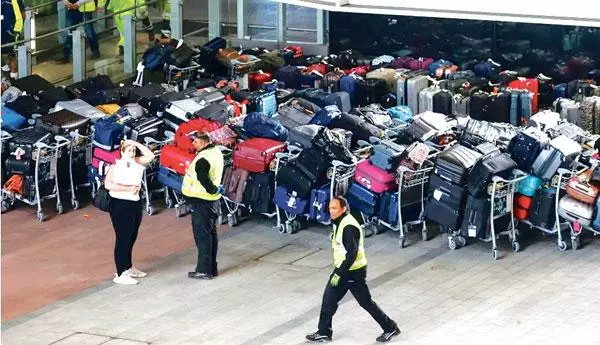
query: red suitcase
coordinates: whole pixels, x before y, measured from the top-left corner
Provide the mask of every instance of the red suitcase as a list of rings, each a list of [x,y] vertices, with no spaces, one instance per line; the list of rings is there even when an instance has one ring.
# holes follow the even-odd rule
[[[527,211],[532,208],[533,202],[533,198],[528,196],[522,195],[517,195],[515,198],[516,203],[517,207],[523,208]]]
[[[233,163],[234,167],[246,170],[250,172],[260,173],[269,170],[270,163],[274,160],[276,153],[284,151],[286,147],[285,143],[271,139],[259,138],[251,138],[236,145],[233,156]]]
[[[273,79],[271,73],[267,73],[262,71],[258,71],[257,73],[250,73],[248,77],[249,83],[249,89],[253,91],[261,89],[263,85],[265,82],[269,82]]]
[[[523,208],[516,206],[513,211],[514,213],[515,218],[519,221],[523,220],[528,219],[529,211],[528,209]]]
[[[221,126],[220,124],[214,121],[209,120],[202,118],[197,118],[190,121],[186,123],[182,123],[178,128],[176,132],[175,139],[175,145],[180,149],[188,151],[190,153],[194,153],[195,150],[192,144],[192,139],[188,136],[192,133],[202,131],[210,133],[220,128]]]
[[[93,150],[93,157],[98,159],[109,164],[115,164],[116,160],[116,159],[120,159],[121,155],[121,153],[119,149],[112,151],[107,151],[103,149],[96,147]]]
[[[185,175],[186,170],[190,163],[195,158],[194,154],[180,149],[174,145],[170,144],[169,145],[165,145],[161,151],[160,158],[160,166],[165,167],[174,171],[181,175]]]
[[[284,52],[292,52],[295,59],[301,58],[303,55],[303,47],[299,46],[291,45],[292,46],[288,46],[283,49]]]
[[[397,189],[396,174],[388,172],[378,167],[373,165],[368,160],[364,160],[357,165],[355,175],[355,179],[359,184],[376,193],[382,193],[389,190]]]
[[[512,89],[528,90],[532,95],[532,113],[534,114],[538,112],[538,101],[539,87],[539,83],[537,78],[521,78],[521,77],[517,79],[512,81],[507,85]]]
[[[97,170],[99,175],[102,176],[106,176],[108,172],[108,170],[112,164],[110,164],[106,162],[95,157],[92,157],[91,165]]]
[[[308,68],[303,72],[308,74],[314,71],[315,71],[319,73],[324,76],[327,73],[328,69],[326,64],[320,63],[319,64],[315,64],[308,66]]]

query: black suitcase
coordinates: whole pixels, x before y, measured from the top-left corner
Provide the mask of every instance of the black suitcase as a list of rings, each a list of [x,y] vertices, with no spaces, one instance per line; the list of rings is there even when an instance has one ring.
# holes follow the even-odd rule
[[[274,198],[274,172],[267,172],[265,173],[250,173],[247,178],[243,196],[243,203],[250,208],[251,213],[272,213],[274,210],[273,198]]]
[[[149,117],[143,117],[135,120],[125,125],[126,131],[126,136],[130,139],[141,143],[145,143],[144,139],[147,137],[152,138],[158,141],[162,141],[164,134],[164,129],[165,127],[164,120],[155,116],[151,116]]]
[[[551,229],[554,227],[556,220],[555,206],[556,196],[556,188],[544,188],[537,191],[533,201],[533,205],[529,214],[529,220],[534,225],[543,227],[547,229]]]
[[[338,128],[353,132],[351,147],[355,147],[358,140],[369,141],[370,137],[383,138],[385,132],[381,129],[369,123],[359,116],[350,114],[343,113],[332,120],[329,126],[331,128]]]
[[[462,235],[467,238],[477,238],[484,239],[488,237],[490,225],[490,201],[486,198],[479,198],[469,195],[467,199],[461,230]]]
[[[69,101],[70,99],[67,93],[64,88],[60,87],[55,87],[51,89],[41,90],[37,93],[38,98],[42,101],[48,104],[49,106],[54,107],[58,101]]]
[[[433,112],[440,113],[447,115],[452,115],[452,103],[453,97],[452,92],[446,90],[442,90],[433,96]]]
[[[323,181],[326,179],[326,175],[327,171],[330,166],[330,159],[324,154],[320,150],[312,149],[304,149],[299,155],[293,162],[304,174],[308,176],[312,179],[316,179],[318,181]]]
[[[498,93],[500,94],[490,96],[488,100],[488,117],[490,122],[505,123],[510,123],[510,112],[511,98],[510,93]]]
[[[191,64],[192,58],[200,53],[183,42],[179,47],[170,54],[167,60],[168,63],[175,66],[180,68],[187,67]]]
[[[99,76],[90,77],[80,82],[73,83],[65,88],[66,92],[73,98],[80,98],[87,93],[89,93],[98,90],[104,90],[115,89],[115,86],[111,79],[106,75],[97,75]]]
[[[9,150],[12,154],[19,148],[23,149],[24,151],[22,158],[31,158],[31,155],[34,149],[34,145],[39,142],[45,143],[49,143],[51,139],[51,134],[47,131],[43,130],[33,127],[19,131],[15,132],[14,131],[12,139],[9,142]]]
[[[475,94],[470,97],[469,110],[469,114],[472,119],[483,121],[489,121],[489,111],[488,107],[489,101],[489,94],[481,92]]]
[[[47,114],[52,106],[34,96],[30,95],[22,95],[17,98],[13,101],[3,106],[5,106],[28,118],[31,118],[33,114]]]
[[[126,99],[127,103],[138,103],[143,106],[151,101],[149,100],[166,92],[159,84],[145,84],[144,86],[138,87],[125,87],[121,88],[122,92],[127,94]]]
[[[90,131],[90,118],[77,114],[65,109],[56,112],[44,115],[36,121],[36,127],[47,131],[57,135],[67,135],[71,132],[76,131],[82,135],[88,135]]]
[[[478,152],[472,150],[460,145],[457,145],[439,154],[434,165],[434,174],[435,174],[458,185],[463,185],[466,177],[471,169],[482,155]]]
[[[12,85],[16,87],[22,91],[26,92],[29,94],[37,94],[39,91],[53,89],[54,85],[48,81],[37,74],[33,74],[22,78],[17,79],[12,82]]]
[[[438,189],[452,195],[456,196],[456,199],[463,200],[467,190],[464,186],[459,185],[455,184],[436,175],[432,173],[428,187],[428,193],[430,194],[434,192],[434,190]]]
[[[358,89],[357,94],[357,105],[366,105],[374,103],[379,103],[384,96],[388,93],[388,88],[386,82],[382,79],[361,79],[357,84]]]
[[[155,115],[164,111],[167,107],[170,102],[183,99],[187,97],[181,93],[177,92],[165,92],[167,93],[158,94],[146,100],[145,98],[138,101],[138,103],[148,110],[149,114]]]
[[[543,144],[536,138],[522,132],[519,133],[512,139],[507,148],[507,152],[510,153],[511,157],[517,164],[520,169],[526,172],[530,171],[534,162],[543,150]]]
[[[31,175],[24,175],[23,178],[23,190],[22,197],[28,200],[33,200],[36,194],[35,181],[35,177]],[[49,195],[53,193],[55,186],[55,181],[52,179],[46,179],[39,182],[39,192],[41,197]]]
[[[120,104],[121,95],[119,89],[114,88],[112,89],[101,89],[91,90],[83,94],[80,98],[86,102],[94,106],[105,104]]]
[[[474,196],[478,196],[486,191],[487,186],[493,176],[496,175],[504,178],[508,178],[512,171],[517,165],[507,153],[498,153],[496,154],[492,154],[478,161],[474,166],[469,174],[468,183],[467,185],[469,193]]]
[[[14,156],[9,158],[5,161],[5,167],[7,174],[33,175],[35,171],[35,161],[32,159],[18,159]]]
[[[319,186],[319,180],[314,174],[307,174],[295,164],[291,163],[284,166],[279,170],[276,178],[278,184],[286,187],[290,192],[295,191],[300,199],[306,199],[310,197],[311,190]]]
[[[462,216],[461,207],[452,202],[448,203],[448,200],[452,200],[451,198],[441,201],[432,195],[428,198],[425,210],[425,218],[438,224],[445,228],[456,229],[460,226]]]
[[[226,123],[229,117],[229,112],[227,106],[221,103],[212,103],[206,107],[196,112],[194,116],[217,122],[222,125]]]
[[[312,146],[312,140],[323,126],[315,125],[301,125],[290,129],[287,140],[288,144],[296,146],[305,149],[310,149]]]

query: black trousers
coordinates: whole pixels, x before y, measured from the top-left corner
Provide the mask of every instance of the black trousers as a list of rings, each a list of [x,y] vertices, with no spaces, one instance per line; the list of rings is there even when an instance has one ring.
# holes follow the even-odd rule
[[[112,198],[110,206],[110,216],[115,231],[116,237],[114,252],[114,257],[118,276],[123,272],[132,267],[132,252],[138,233],[142,218],[142,200],[134,201]]]
[[[396,323],[385,314],[372,299],[370,292],[366,283],[366,268],[350,273],[349,277],[341,278],[338,285],[335,287],[330,286],[331,275],[324,292],[318,327],[319,334],[332,336],[332,319],[338,308],[338,303],[346,294],[349,290],[362,308],[366,310],[375,320],[386,333],[395,329]]]
[[[220,201],[208,201],[196,198],[189,200],[192,208],[192,228],[195,241],[198,251],[197,265],[195,271],[198,272],[213,275],[217,272],[217,262],[218,240],[216,225],[218,217],[218,209],[220,206]]]

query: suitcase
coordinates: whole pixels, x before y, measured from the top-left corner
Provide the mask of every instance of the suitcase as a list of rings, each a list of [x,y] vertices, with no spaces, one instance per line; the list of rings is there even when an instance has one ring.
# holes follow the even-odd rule
[[[13,101],[2,106],[9,108],[13,110],[27,118],[31,118],[33,114],[47,114],[51,108],[50,105],[42,101],[31,95],[27,94],[18,97]]]
[[[586,227],[590,227],[593,217],[594,209],[595,205],[592,205],[580,202],[567,195],[561,198],[559,202],[558,211],[559,217],[571,222],[577,222]]]
[[[67,110],[61,110],[56,112],[44,115],[36,121],[36,127],[47,131],[57,135],[69,135],[70,132],[76,132],[84,136],[89,134],[90,130],[90,119]]]
[[[15,131],[24,128],[27,124],[27,119],[23,116],[15,111],[7,107],[3,107],[1,111],[2,127],[3,130],[11,131]]]
[[[10,175],[14,174],[27,175],[34,175],[35,171],[35,161],[32,159],[18,159],[15,157],[9,157],[4,163],[3,169],[6,169],[6,173]]]
[[[285,186],[287,190],[295,193],[299,198],[308,199],[312,189],[319,185],[320,181],[314,174],[307,174],[295,164],[291,163],[280,168],[275,179],[279,185]]]
[[[249,90],[254,91],[262,89],[262,85],[266,82],[268,82],[272,80],[272,74],[267,72],[268,73],[266,73],[262,71],[259,71],[255,73],[251,73],[248,75],[249,83]]]
[[[177,92],[165,92],[167,93],[157,94],[150,98],[143,98],[137,101],[137,103],[144,107],[150,114],[157,115],[164,112],[168,105],[172,102],[179,100],[185,99],[187,97],[181,93]]]
[[[349,187],[346,196],[349,206],[349,211],[354,212],[359,212],[365,215],[370,216],[375,216],[378,211],[379,195],[356,183],[352,183]]]
[[[373,152],[369,158],[369,162],[373,165],[379,168],[388,172],[394,172],[398,167],[403,153],[406,148],[402,146],[390,141],[381,141],[380,143],[373,146]]]
[[[327,171],[331,165],[330,158],[320,150],[312,149],[304,149],[293,162],[305,175],[310,176],[315,176],[311,178],[317,180],[322,180],[326,179]]]
[[[311,191],[311,195],[308,207],[309,218],[315,220],[319,222],[325,223],[330,221],[330,217],[328,208],[329,204],[330,194],[330,187],[331,186],[327,185],[319,189],[314,189]]]
[[[389,173],[369,163],[369,160],[364,160],[357,165],[355,173],[355,181],[370,190],[376,193],[382,193],[389,190],[393,190],[397,188],[396,174],[392,173]]]
[[[42,77],[36,74],[26,76],[12,81],[12,85],[25,92],[31,95],[39,93],[41,91],[49,90],[54,88],[54,85]]]
[[[532,100],[532,108],[531,106],[532,113],[537,113],[538,111],[539,82],[537,78],[529,78],[531,79],[523,78],[519,78],[516,80],[512,81],[507,85],[512,89],[516,89],[527,90],[533,95]]]
[[[588,170],[580,175],[573,177],[568,181],[566,191],[568,195],[577,200],[587,204],[595,204],[596,199],[598,195],[599,188],[589,183],[589,179],[592,172]]]
[[[290,190],[284,186],[280,185],[276,187],[273,200],[274,204],[280,209],[291,215],[303,215],[306,213],[307,207],[309,203],[309,199],[300,197],[296,192]]]
[[[91,164],[92,167],[102,176],[106,176],[108,172],[109,168],[114,164],[111,164],[95,157],[92,157]]]
[[[175,135],[174,143],[178,148],[186,151],[190,153],[195,153],[196,151],[192,143],[193,140],[189,137],[190,134],[202,131],[210,133],[221,127],[215,122],[201,118],[197,118],[186,123],[181,124],[178,128]]]
[[[542,227],[548,229],[553,229],[556,221],[555,211],[556,193],[556,188],[545,188],[537,191],[533,200],[533,205],[529,214],[529,220],[533,225]]]
[[[507,153],[498,153],[487,156],[479,160],[473,167],[469,175],[468,182],[467,184],[469,193],[473,196],[478,196],[485,192],[488,184],[493,176],[499,176],[504,178],[508,178],[513,169],[516,168],[516,164]]]
[[[68,110],[75,113],[88,118],[94,123],[98,121],[99,119],[103,118],[107,115],[100,110],[86,102],[80,99],[76,99],[69,101],[60,101],[56,103],[55,110],[59,110],[63,109]]]
[[[389,191],[382,194],[380,201],[379,212],[378,219],[383,221],[393,226],[396,226],[398,221],[398,192]]]
[[[223,184],[225,188],[225,196],[230,200],[236,203],[242,203],[244,190],[249,173],[249,172],[243,169],[234,169],[231,167],[227,167],[224,176],[223,180]]]
[[[456,145],[449,149],[444,151],[438,155],[434,167],[434,173],[442,178],[459,185],[463,185],[470,170],[482,156],[480,153],[472,150],[460,145]]]
[[[490,97],[488,93],[480,92],[470,96],[469,107],[469,113],[472,119],[483,121],[492,121],[489,117],[489,99]]]
[[[211,86],[209,86],[204,88],[196,89],[194,91],[187,94],[191,99],[202,105],[210,104],[211,103],[215,103],[223,101],[226,97],[221,90]]]
[[[229,111],[227,105],[223,103],[212,103],[196,112],[194,116],[217,122],[221,125],[224,125],[227,121],[229,117]]]
[[[533,204],[533,197],[517,194],[514,199],[515,206],[516,206],[523,209],[528,211],[532,208]],[[526,219],[527,217],[523,218]]]
[[[598,205],[599,201],[597,200],[595,205],[594,206],[594,216],[592,224],[593,229],[597,231],[600,231],[600,216],[599,207],[600,205]]]
[[[94,147],[92,152],[92,156],[96,158],[109,164],[115,164],[116,160],[121,158],[121,152],[119,149],[112,151],[107,151],[97,147]]]
[[[277,110],[277,101],[275,92],[268,92],[264,93],[260,92],[262,93],[257,94],[254,99],[255,107],[256,111],[260,112],[266,116],[272,117],[276,114]]]
[[[255,173],[267,171],[277,152],[283,152],[286,146],[283,142],[262,138],[251,138],[236,145],[233,155],[233,164],[235,168],[241,168]]]
[[[244,204],[249,208],[251,213],[272,213],[274,210],[273,198],[274,198],[274,172],[267,172],[263,173],[249,173],[244,190],[243,200]]]
[[[186,170],[189,165],[195,157],[195,155],[187,152],[178,148],[174,144],[170,144],[164,146],[161,151],[159,164],[162,166],[172,170],[181,175],[185,175]]]
[[[409,61],[406,65],[409,69],[413,70],[428,70],[430,65],[434,62],[434,58],[424,57],[418,57],[420,58]]]
[[[544,180],[549,180],[555,175],[557,171],[563,163],[563,155],[559,151],[552,147],[549,147],[541,151],[533,163],[530,170],[534,175],[538,176]]]
[[[507,151],[511,154],[511,158],[515,161],[520,169],[527,172],[530,171],[532,165],[540,153],[545,147],[549,140],[545,134],[533,129],[531,131],[527,130],[519,133],[512,139],[507,149]]]
[[[166,106],[164,113],[163,111],[162,116],[163,118],[170,123],[171,127],[175,126],[179,126],[183,123],[188,122],[192,119],[196,117],[196,113],[204,108],[204,107],[195,101],[191,99],[175,100]]]
[[[470,97],[464,96],[460,94],[457,94],[453,96],[452,101],[452,114],[456,117],[464,117],[469,116]]]
[[[58,101],[69,101],[70,98],[64,88],[58,86],[50,89],[42,90],[37,93],[38,98],[43,101],[52,107],[54,107]]]
[[[351,104],[352,107],[359,106],[359,100],[358,89],[359,89],[358,85],[360,77],[356,75],[348,75],[340,78],[340,86],[339,90],[348,93],[350,98]]]
[[[325,74],[323,78],[322,85],[323,89],[331,93],[336,93],[340,91],[339,86],[340,79],[344,76],[345,76],[345,73],[337,68],[337,67],[332,71],[330,72]]]
[[[486,198],[480,198],[470,195],[468,195],[467,202],[461,228],[461,233],[464,237],[473,238],[485,239],[489,237],[490,219],[490,200]]]
[[[300,69],[295,66],[284,66],[277,70],[274,77],[279,81],[285,83],[285,88],[296,89],[300,88],[300,79],[301,73]]]
[[[357,104],[362,105],[366,105],[374,103],[379,103],[381,100],[388,92],[387,84],[383,80],[379,79],[360,79],[357,84],[358,88],[357,95]]]
[[[457,230],[460,226],[463,214],[461,207],[462,205],[462,200],[457,201],[455,198],[439,190],[435,190],[429,197],[426,203],[425,212],[424,214],[425,218],[438,224],[446,228]]]
[[[126,137],[132,140],[145,144],[145,138],[151,138],[158,141],[161,141],[164,135],[164,120],[153,116],[151,117],[139,118],[127,124],[126,129],[127,130]]]
[[[543,184],[544,180],[538,176],[530,175],[528,177],[518,182],[516,186],[516,191],[521,194],[529,197],[533,197]]]
[[[174,171],[161,166],[158,171],[157,178],[159,183],[181,194],[183,181],[183,176],[178,174]]]
[[[8,143],[8,148],[11,153],[15,153],[18,148],[22,150],[20,157],[27,159],[32,157],[32,154],[35,148],[35,143],[44,143],[48,144],[52,139],[52,135],[48,132],[34,127],[30,127],[13,133],[12,137]]]
[[[433,97],[442,90],[436,86],[431,86],[420,91],[418,96],[419,100],[418,105],[418,114],[422,113],[426,111],[433,111]]]
[[[432,111],[437,113],[441,113],[445,115],[452,115],[453,113],[452,108],[453,110],[453,95],[451,91],[443,90],[433,95],[433,104]]]
[[[412,110],[407,106],[405,105],[399,105],[388,109],[388,113],[392,119],[396,119],[401,121],[407,123],[412,120],[413,116]]]
[[[494,95],[490,95],[488,99],[488,116],[490,122],[503,123],[510,123],[510,108],[511,98],[510,93],[503,92]]]
[[[94,168],[92,165],[88,165],[87,168],[87,179],[88,183],[96,188],[100,187],[101,184],[104,180],[105,176],[100,173],[98,169]]]
[[[312,140],[323,126],[315,125],[301,125],[291,129],[288,135],[287,142],[290,145],[296,146],[304,149],[308,149],[312,148]]]
[[[545,110],[537,113],[530,118],[528,125],[531,126],[536,127],[542,131],[546,131],[553,128],[557,126],[561,123],[561,118],[560,114],[549,110]]]
[[[419,95],[420,91],[428,87],[429,81],[427,76],[419,75],[414,76],[411,74],[400,77],[397,83],[397,101],[398,105],[404,105],[408,106],[411,110],[413,114],[419,114]]]

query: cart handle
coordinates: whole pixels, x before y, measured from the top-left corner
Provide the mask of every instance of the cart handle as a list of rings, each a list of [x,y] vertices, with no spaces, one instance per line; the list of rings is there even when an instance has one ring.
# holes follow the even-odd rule
[[[356,165],[352,164],[346,164],[338,160],[332,160],[332,165],[334,168],[341,167],[345,167],[352,168]]]
[[[59,135],[55,135],[55,137],[54,138],[57,143],[60,144],[67,142],[69,142],[71,141],[63,136]]]
[[[71,131],[69,134],[70,137],[74,139],[80,138],[85,139],[89,138],[92,136],[90,135],[86,136],[79,133],[80,132],[75,131]]]

